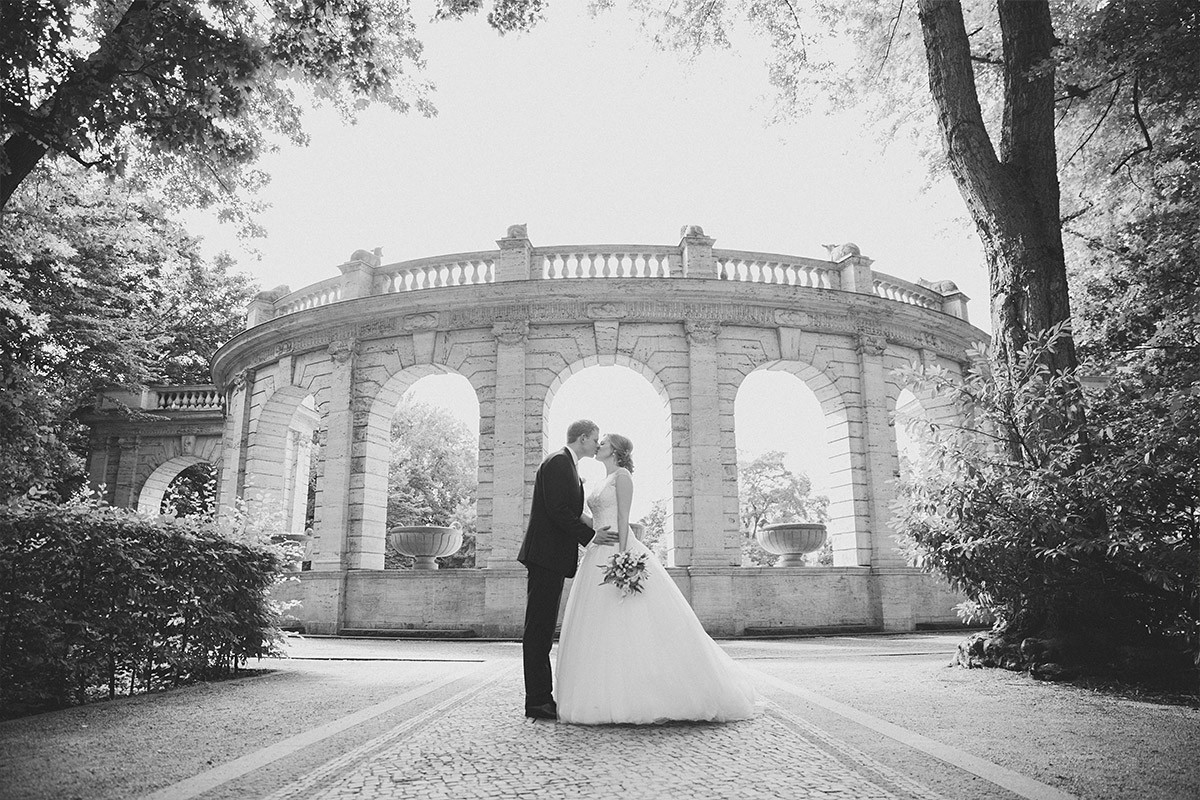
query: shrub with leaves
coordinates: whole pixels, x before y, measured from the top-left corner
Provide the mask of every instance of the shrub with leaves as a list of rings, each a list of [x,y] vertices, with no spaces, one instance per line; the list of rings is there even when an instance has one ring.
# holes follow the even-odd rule
[[[962,425],[914,423],[913,434],[923,443],[915,471],[901,480],[896,523],[915,563],[938,571],[968,596],[964,617],[992,617],[1005,655],[991,660],[1007,666],[1033,667],[1050,662],[1130,672],[1149,651],[1158,652],[1157,670],[1200,643],[1197,567],[1200,543],[1200,397],[1189,393],[1142,392],[1134,379],[1120,379],[1086,397],[1073,373],[1050,370],[1046,356],[1064,337],[1061,325],[1029,341],[1009,374],[990,373],[984,351],[973,352],[974,367],[961,382],[938,368],[912,368],[905,377],[916,389],[953,397]]]
[[[238,671],[247,659],[273,654],[280,637],[266,593],[281,569],[278,555],[266,548],[231,540],[209,522],[196,518],[147,517],[89,500],[62,505],[27,498],[0,508],[0,707],[9,712],[81,703],[97,697],[154,690],[194,681],[226,677]]]

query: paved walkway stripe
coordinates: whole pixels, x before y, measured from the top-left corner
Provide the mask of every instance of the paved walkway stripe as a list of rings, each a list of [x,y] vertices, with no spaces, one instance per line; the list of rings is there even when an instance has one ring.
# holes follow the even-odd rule
[[[328,723],[282,740],[274,744],[233,760],[144,796],[142,800],[189,800],[226,782],[244,775],[320,741],[437,691],[454,682],[493,669],[493,665],[486,663],[471,670],[459,670],[436,681],[372,705]]]
[[[406,720],[382,734],[328,761],[263,798],[261,800],[288,800],[299,797],[307,798],[313,796],[314,787],[332,781],[358,763],[365,760],[397,739],[452,709],[501,679],[509,677],[516,669],[516,665],[497,670],[494,674],[419,714]]]
[[[1029,800],[1078,800],[1075,796],[1054,787],[894,724],[878,718],[847,705],[747,666],[759,680],[823,708],[986,780]]]

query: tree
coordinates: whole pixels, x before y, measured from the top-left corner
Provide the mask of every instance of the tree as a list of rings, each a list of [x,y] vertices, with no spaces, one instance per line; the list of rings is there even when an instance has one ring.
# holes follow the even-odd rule
[[[781,451],[768,451],[739,467],[739,513],[743,535],[743,553],[754,564],[772,565],[777,557],[763,550],[756,540],[757,529],[765,524],[788,521],[823,522],[827,520],[828,497],[821,495],[813,496],[811,482],[806,475],[793,473],[783,464],[786,454]]]
[[[0,281],[8,299],[0,305],[0,431],[7,446],[0,452],[0,499],[40,486],[67,495],[82,482],[87,435],[76,413],[93,403],[97,391],[163,381],[208,382],[208,360],[221,344],[241,328],[241,314],[254,288],[247,277],[204,262],[193,238],[167,217],[166,209],[120,182],[111,182],[77,168],[57,170],[42,166],[26,191],[9,206],[8,223],[0,232]]]
[[[426,96],[430,87],[412,76],[424,66],[408,4],[399,0],[145,0],[13,0],[5,3],[0,35],[3,70],[0,74],[0,209],[46,155],[54,152],[105,172],[169,184],[176,196],[205,207],[222,194],[260,179],[247,170],[275,135],[303,144],[297,89],[336,107],[348,118],[373,100],[405,112],[413,103],[425,114],[433,113]]]
[[[448,566],[474,566],[475,504],[477,485],[477,442],[463,423],[441,408],[408,399],[401,401],[393,419],[387,518],[387,526],[408,525],[458,525],[464,532],[464,549],[444,562]]]
[[[643,526],[642,543],[655,554],[661,563],[667,564],[668,555],[667,548],[667,499],[660,499],[652,502],[650,510],[637,522]]]

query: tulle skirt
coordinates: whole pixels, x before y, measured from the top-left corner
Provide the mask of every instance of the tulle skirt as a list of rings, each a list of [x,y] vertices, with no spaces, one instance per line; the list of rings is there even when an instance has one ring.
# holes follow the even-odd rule
[[[557,656],[556,699],[560,721],[581,724],[635,723],[648,724],[677,720],[728,721],[754,717],[756,697],[750,678],[706,633],[690,606],[659,561],[650,554],[643,591],[623,597],[619,588],[602,584],[602,565],[616,550],[614,546],[588,546],[567,600]],[[640,542],[632,539],[629,549],[636,553],[650,553]]]

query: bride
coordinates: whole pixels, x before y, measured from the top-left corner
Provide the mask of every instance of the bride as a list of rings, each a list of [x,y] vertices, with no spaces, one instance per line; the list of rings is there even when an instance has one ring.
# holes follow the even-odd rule
[[[579,724],[631,723],[644,724],[676,720],[723,721],[750,718],[755,712],[755,691],[741,668],[707,635],[688,603],[658,560],[630,533],[628,516],[633,492],[631,442],[621,435],[609,434],[602,438],[595,458],[606,466],[607,476],[587,498],[592,518],[584,517],[593,526],[612,525],[619,533],[617,545],[588,545],[568,597],[557,655],[557,703],[559,720]],[[602,583],[604,564],[618,549],[647,557],[646,574],[641,591],[624,596],[614,585]]]

